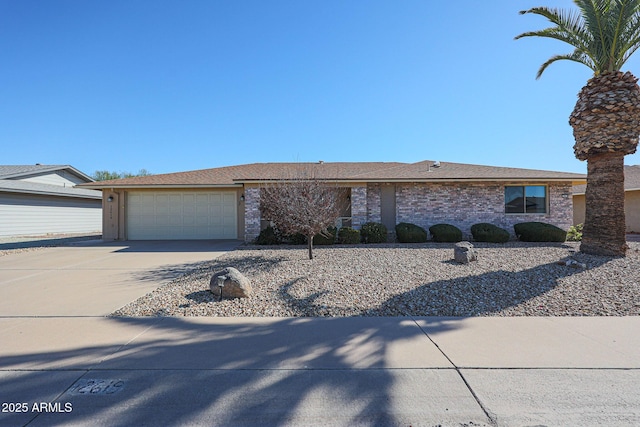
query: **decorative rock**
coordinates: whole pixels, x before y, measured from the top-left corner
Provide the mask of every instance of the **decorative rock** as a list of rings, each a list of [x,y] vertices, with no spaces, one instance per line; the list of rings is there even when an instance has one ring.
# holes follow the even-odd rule
[[[472,243],[466,241],[462,241],[455,244],[454,249],[454,260],[459,263],[466,264],[472,261],[477,261],[477,252]]]
[[[220,271],[215,273],[211,279],[210,284],[210,289],[213,294],[222,298],[247,298],[251,296],[253,292],[250,281],[241,273],[236,269],[232,267],[228,267]]]
[[[559,265],[563,265],[574,268],[579,269],[587,269],[587,265],[584,263],[582,263],[572,259],[567,259],[569,260],[557,262]]]

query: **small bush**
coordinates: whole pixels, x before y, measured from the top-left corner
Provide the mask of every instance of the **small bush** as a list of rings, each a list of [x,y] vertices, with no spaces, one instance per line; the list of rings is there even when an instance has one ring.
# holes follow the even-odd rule
[[[313,237],[313,245],[330,245],[334,244],[336,240],[337,228],[335,227],[328,227],[323,233],[317,234]]]
[[[307,239],[306,236],[300,233],[294,233],[296,234],[282,236],[282,239],[283,243],[287,243],[293,245],[303,245],[307,243]]]
[[[404,243],[421,243],[427,241],[427,234],[426,230],[421,227],[414,224],[408,223],[398,223],[395,228],[397,238],[399,242]]]
[[[510,235],[508,231],[489,223],[480,223],[474,224],[471,228],[471,232],[473,237],[475,241],[479,242],[500,243],[504,243],[508,241],[510,237]]]
[[[432,234],[434,242],[450,242],[448,243],[458,242],[462,240],[462,234],[461,230],[454,226],[449,224],[437,224],[430,227],[428,231]]]
[[[361,238],[363,243],[383,243],[387,241],[387,229],[384,225],[380,223],[369,222],[364,224],[361,228],[360,232]]]
[[[348,227],[342,227],[338,232],[338,243],[343,244],[356,244],[360,243],[360,233],[358,230]]]
[[[256,237],[255,243],[258,245],[277,245],[282,243],[281,235],[276,231],[273,227],[269,226],[262,230],[257,238]]]
[[[565,242],[566,238],[567,232],[553,225],[540,222],[526,222],[515,224],[514,227],[515,233],[521,241],[532,242]]]
[[[567,233],[567,240],[570,241],[581,241],[582,239],[583,228],[583,224],[578,224],[578,225],[570,227]]]

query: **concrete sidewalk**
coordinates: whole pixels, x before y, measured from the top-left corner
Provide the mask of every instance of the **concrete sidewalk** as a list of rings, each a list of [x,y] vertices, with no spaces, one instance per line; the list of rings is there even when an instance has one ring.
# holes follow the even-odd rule
[[[574,318],[112,318],[103,315],[178,274],[224,252],[223,242],[216,251],[196,245],[139,243],[51,249],[0,257],[0,397],[0,426],[85,426],[192,425],[235,426],[437,426],[640,426],[640,317]]]
[[[535,426],[625,426],[640,425],[640,318],[175,318],[1,318],[0,339],[5,344],[0,351],[0,388],[3,402],[24,403],[25,412],[0,412],[0,425],[50,426],[55,425],[165,425],[234,425],[425,426]]]

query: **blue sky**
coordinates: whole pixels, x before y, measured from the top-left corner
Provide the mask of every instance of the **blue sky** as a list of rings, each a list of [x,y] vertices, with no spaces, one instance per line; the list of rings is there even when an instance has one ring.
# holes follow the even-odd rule
[[[0,137],[2,164],[69,164],[89,174],[99,170],[164,173],[255,162],[358,161],[414,161],[430,160],[576,172],[586,172],[586,163],[575,159],[572,148],[574,141],[568,121],[579,91],[592,74],[586,67],[565,61],[551,65],[539,81],[534,79],[538,67],[553,54],[570,52],[572,48],[557,41],[530,38],[514,41],[516,34],[549,26],[542,17],[517,15],[520,10],[535,6],[572,7],[572,1],[466,0],[451,2],[424,0],[324,0],[320,1],[238,0],[68,1],[0,0]],[[640,53],[624,67],[640,77]],[[625,164],[640,164],[640,153],[627,156]]]

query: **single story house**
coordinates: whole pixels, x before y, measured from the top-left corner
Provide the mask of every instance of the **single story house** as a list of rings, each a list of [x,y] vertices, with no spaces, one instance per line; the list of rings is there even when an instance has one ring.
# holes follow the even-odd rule
[[[640,233],[640,165],[628,166],[624,166],[625,207],[626,229],[626,233]],[[575,225],[584,223],[585,215],[585,198],[586,184],[574,186],[573,191],[574,215],[573,221]]]
[[[412,163],[382,162],[321,162],[314,163],[258,163],[81,184],[83,188],[101,189],[103,193],[103,240],[213,239],[239,239],[250,241],[256,238],[264,226],[259,209],[261,187],[271,182],[310,176],[341,187],[348,206],[341,221],[357,229],[367,222],[383,222],[391,231],[399,222],[410,222],[426,228],[437,223],[449,223],[457,226],[468,234],[473,223],[490,222],[512,231],[513,224],[524,221],[541,221],[551,223],[565,229],[572,225],[573,213],[571,193],[573,186],[586,182],[586,176],[581,174],[427,161]]]
[[[102,226],[102,196],[100,191],[74,187],[79,184],[92,183],[93,179],[69,165],[37,165],[0,165],[0,237],[55,234],[66,233],[100,233]]]

